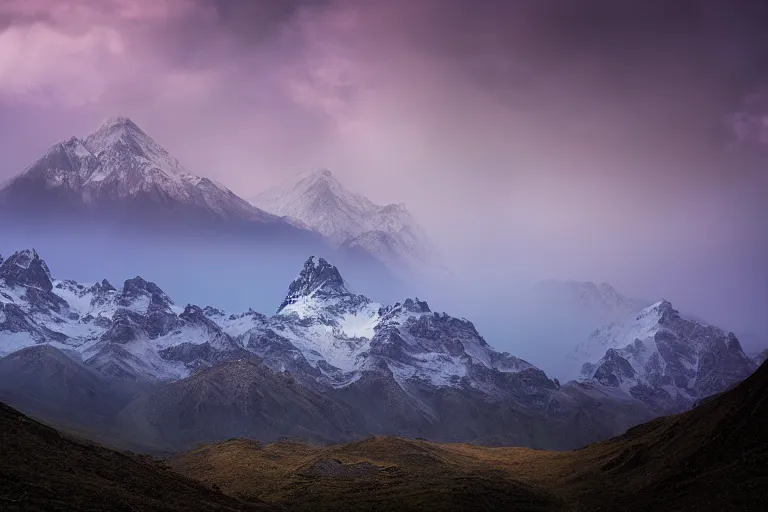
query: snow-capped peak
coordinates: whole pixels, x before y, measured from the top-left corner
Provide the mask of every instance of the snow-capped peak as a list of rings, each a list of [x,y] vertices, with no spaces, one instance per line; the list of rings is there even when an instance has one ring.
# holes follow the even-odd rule
[[[131,129],[141,131],[135,123],[128,117],[120,115],[115,115],[107,118],[101,125],[100,129],[108,129],[116,127],[122,127]]]
[[[722,389],[750,373],[753,364],[744,353],[735,335],[691,319],[682,317],[669,301],[663,299],[639,311],[626,322],[610,324],[592,333],[588,340],[577,347],[575,355],[583,361],[582,377],[594,380],[606,386],[621,388],[632,396],[654,407],[677,409],[688,406],[691,401]]]
[[[8,263],[15,265],[23,269],[28,269],[36,260],[40,260],[40,257],[35,249],[24,249],[15,253],[8,259]]]
[[[638,322],[649,317],[654,322],[661,323],[666,318],[670,316],[679,316],[679,312],[673,308],[672,303],[665,299],[663,299],[641,310],[636,319]]]
[[[669,301],[663,299],[642,309],[628,321],[618,321],[612,322],[592,332],[587,340],[581,343],[576,347],[573,355],[581,364],[590,363],[603,355],[609,349],[621,348],[637,339],[641,340],[654,337],[657,332],[662,328],[663,319],[677,314]]]
[[[102,172],[92,174],[86,182],[109,180],[131,181],[135,187],[152,183],[160,183],[166,186],[199,185],[202,179],[186,171],[179,162],[127,117],[118,116],[110,118],[83,141],[85,148],[102,161]]]
[[[252,204],[274,214],[295,219],[309,226],[314,230],[338,243],[365,230],[365,220],[376,212],[378,207],[364,197],[346,190],[328,169],[318,168],[308,172],[297,174],[286,182],[251,199]]]
[[[336,267],[328,263],[325,259],[319,258],[316,264],[314,256],[310,256],[299,275],[289,286],[288,294],[278,309],[278,313],[291,304],[295,304],[301,297],[316,297],[321,300],[350,294],[341,275]]]
[[[7,203],[17,212],[37,204],[54,211],[62,207],[69,209],[73,206],[87,210],[132,212],[139,216],[147,216],[155,210],[186,218],[210,218],[239,221],[278,222],[277,218],[253,206],[223,186],[208,178],[198,176],[190,172],[174,157],[129,118],[118,116],[107,119],[95,132],[82,139],[75,137],[53,145],[45,155],[12,180],[0,193],[0,203]]]
[[[9,286],[26,286],[38,288],[49,291],[53,288],[51,273],[46,264],[34,249],[26,249],[15,253],[6,260],[0,264],[0,279],[3,279]]]
[[[428,314],[432,313],[431,309],[426,301],[421,301],[417,298],[413,299],[409,298],[402,303],[398,302],[391,306],[383,307],[379,312],[382,324],[390,322],[400,323],[413,316],[419,316],[423,314]]]

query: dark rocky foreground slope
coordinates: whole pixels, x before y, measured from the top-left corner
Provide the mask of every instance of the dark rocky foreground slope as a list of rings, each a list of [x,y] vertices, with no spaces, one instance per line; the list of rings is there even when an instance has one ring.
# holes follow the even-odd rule
[[[149,458],[115,451],[68,436],[37,422],[0,402],[0,510],[9,511],[55,510],[60,511],[191,511],[240,511],[261,510],[265,508],[252,500],[249,504],[224,495],[168,470],[164,465]]]

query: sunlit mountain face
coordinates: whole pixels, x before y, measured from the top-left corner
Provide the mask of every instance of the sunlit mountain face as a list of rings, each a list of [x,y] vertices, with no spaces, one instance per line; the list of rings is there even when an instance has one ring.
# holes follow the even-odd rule
[[[23,510],[255,510],[456,509],[753,510],[763,503],[765,362],[768,351],[768,52],[768,6],[746,0],[699,2],[516,1],[174,0],[7,0],[0,3],[0,438],[0,507]]]

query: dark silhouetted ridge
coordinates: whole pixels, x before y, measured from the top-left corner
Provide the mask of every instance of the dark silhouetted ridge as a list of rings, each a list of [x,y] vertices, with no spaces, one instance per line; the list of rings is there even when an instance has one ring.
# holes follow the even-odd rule
[[[264,509],[254,503],[246,504],[210,489],[170,471],[160,463],[148,458],[112,450],[71,438],[31,419],[5,404],[0,403],[0,445],[2,449],[0,460],[0,509],[7,511],[21,510],[94,511],[128,510],[143,511],[187,511],[191,510],[216,511],[258,510]]]

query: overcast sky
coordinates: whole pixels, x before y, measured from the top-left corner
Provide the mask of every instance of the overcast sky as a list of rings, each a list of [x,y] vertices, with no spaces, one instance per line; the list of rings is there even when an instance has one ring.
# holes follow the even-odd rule
[[[767,332],[768,288],[768,173],[765,166],[738,165],[723,154],[734,138],[768,145],[768,105],[762,92],[768,84],[768,8],[764,2],[724,0],[482,0],[1,0],[0,5],[0,180],[18,173],[57,140],[92,132],[107,115],[127,115],[197,174],[213,177],[246,198],[308,167],[328,167],[351,188],[379,202],[405,201],[431,234],[458,275],[496,296],[510,283],[549,277],[610,281],[628,293],[650,297],[665,296],[718,322]]]

